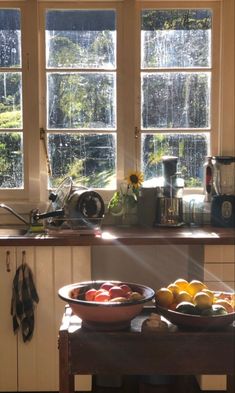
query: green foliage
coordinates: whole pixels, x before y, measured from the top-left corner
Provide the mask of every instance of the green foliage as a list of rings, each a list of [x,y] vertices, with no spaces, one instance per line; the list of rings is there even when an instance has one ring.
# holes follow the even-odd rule
[[[19,111],[12,111],[10,112],[6,112],[0,113],[0,129],[13,128],[20,128],[21,126],[21,112]]]
[[[203,186],[202,185],[202,180],[199,178],[189,177],[189,178],[185,180],[185,186],[189,188],[194,188]]]

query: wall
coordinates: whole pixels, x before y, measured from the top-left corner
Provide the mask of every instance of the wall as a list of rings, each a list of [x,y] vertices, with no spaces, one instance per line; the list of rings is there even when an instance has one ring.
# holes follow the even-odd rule
[[[202,262],[202,246],[195,247],[171,245],[167,246],[155,245],[157,246],[118,246],[92,247],[91,254],[91,267],[93,279],[109,279],[142,283],[156,289],[166,285],[180,277],[186,278],[190,278],[195,275],[200,278]]]

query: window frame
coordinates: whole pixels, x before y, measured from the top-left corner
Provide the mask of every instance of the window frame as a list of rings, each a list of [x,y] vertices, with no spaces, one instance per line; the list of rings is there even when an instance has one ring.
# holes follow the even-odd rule
[[[116,129],[107,131],[104,130],[100,131],[99,129],[95,130],[73,130],[72,133],[85,133],[83,134],[96,133],[105,133],[116,134],[116,154],[117,152],[116,161],[116,172],[120,171],[121,153],[123,150],[123,145],[119,136],[122,125],[121,107],[117,103],[122,101],[121,95],[120,80],[121,79],[120,74],[121,63],[120,48],[122,40],[121,17],[122,10],[120,5],[120,1],[88,1],[78,2],[71,1],[67,3],[59,1],[40,1],[39,6],[40,45],[40,51],[41,55],[40,60],[40,68],[41,92],[40,90],[41,100],[44,104],[40,112],[40,122],[41,128],[48,131],[48,134],[59,132],[66,133],[66,132],[70,133],[72,130],[57,130],[47,129],[46,125],[47,121],[46,116],[46,99],[47,95],[46,80],[46,76],[47,72],[45,55],[45,15],[47,10],[69,10],[73,9],[82,10],[112,10],[116,11],[116,32],[117,36],[116,53],[116,69],[107,70],[107,73],[111,71],[116,73]],[[110,189],[109,190],[97,189],[100,194],[108,201],[111,197],[114,190]],[[91,69],[84,69],[78,72],[89,72]],[[46,183],[43,184],[43,188],[47,188],[47,180],[45,179]],[[44,159],[44,171],[47,171],[45,164],[47,164]],[[66,69],[62,68],[61,72],[66,72]],[[99,70],[92,69],[92,73]],[[69,72],[73,72],[73,69],[68,69]],[[48,72],[53,72],[55,69],[49,70]],[[124,168],[122,170],[123,175],[124,177]]]
[[[182,134],[187,133],[191,134],[208,132],[210,141],[208,155],[215,155],[218,150],[218,137],[220,125],[219,122],[219,102],[218,98],[220,94],[220,85],[219,81],[220,69],[220,62],[219,41],[221,33],[220,24],[220,5],[218,1],[184,1],[179,3],[178,1],[151,1],[139,0],[136,7],[137,19],[137,23],[139,34],[137,35],[138,39],[137,50],[136,59],[138,66],[138,96],[135,107],[136,107],[135,116],[138,132],[138,137],[137,141],[138,145],[137,149],[138,153],[138,167],[141,168],[141,136],[145,134]],[[151,68],[145,69],[141,67],[141,11],[149,9],[153,10],[164,9],[211,9],[213,14],[212,19],[212,32],[211,55],[211,66],[203,68],[189,67],[185,68],[181,67],[161,68]],[[183,72],[188,73],[196,71],[205,72],[211,72],[211,95],[210,99],[211,103],[210,110],[210,127],[204,129],[194,129],[186,128],[178,129],[174,128],[170,129],[165,128],[161,129],[141,129],[141,74],[144,72],[151,73],[152,71],[157,73],[168,72],[166,73]],[[203,187],[199,187],[195,188],[184,188],[184,194],[195,193],[203,193]]]
[[[209,8],[215,7],[218,18],[218,29],[216,35],[215,49],[217,82],[212,93],[212,99],[215,104],[211,116],[213,123],[211,154],[235,154],[234,125],[234,0],[208,0],[199,2],[188,0],[175,1],[163,0],[159,2],[155,0],[86,0],[81,2],[77,0],[72,0],[68,3],[64,0],[51,1],[43,0],[0,0],[0,8],[16,8],[21,9],[22,15],[21,29],[22,33],[23,102],[24,156],[24,190],[0,190],[0,200],[10,201],[16,206],[22,206],[28,208],[43,205],[48,202],[47,177],[46,159],[42,142],[40,138],[40,127],[44,126],[43,113],[44,100],[43,91],[43,74],[41,69],[42,59],[42,45],[40,25],[41,21],[40,11],[49,4],[54,8],[65,8],[69,5],[73,8],[93,8],[113,8],[118,7],[117,26],[117,68],[119,72],[117,79],[117,117],[118,121],[117,164],[117,188],[129,169],[140,169],[140,81],[138,82],[140,63],[140,53],[138,53],[140,38],[138,34],[138,13],[141,8],[152,8],[161,3],[166,8],[173,4],[175,8],[189,8],[185,5],[190,3],[190,8],[204,7],[206,3]],[[105,190],[102,194],[107,202],[113,193]],[[137,67],[133,73],[133,62]]]

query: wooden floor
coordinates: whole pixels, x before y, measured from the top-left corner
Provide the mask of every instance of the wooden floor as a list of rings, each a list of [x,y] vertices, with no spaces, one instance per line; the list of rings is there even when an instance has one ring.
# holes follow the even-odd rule
[[[202,393],[225,393],[222,391],[211,391],[207,392],[205,391],[201,391],[199,386],[196,380],[193,376],[187,377],[173,377],[173,379],[167,383],[161,384],[156,384],[148,383],[144,380],[139,379],[139,377],[129,377],[123,377],[121,386],[112,387],[110,386],[101,386],[98,380],[96,385],[95,377],[93,380],[93,388],[92,393]]]

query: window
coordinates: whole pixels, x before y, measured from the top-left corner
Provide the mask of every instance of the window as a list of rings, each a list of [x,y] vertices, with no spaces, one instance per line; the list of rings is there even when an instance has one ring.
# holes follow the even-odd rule
[[[211,54],[212,40],[212,25],[213,13],[211,9],[184,9],[170,8],[166,9],[142,9],[141,14],[141,123],[142,165],[146,180],[162,173],[160,164],[162,155],[172,155],[178,157],[178,167],[184,178],[186,187],[203,187],[203,164],[210,151],[211,111],[211,81],[215,82],[212,73],[212,58]]]
[[[22,67],[21,44],[21,14],[19,9],[0,9],[0,188],[7,189],[23,188],[23,141],[22,94]]]
[[[46,52],[47,114],[48,147],[52,171],[51,186],[56,186],[65,176],[71,176],[78,185],[115,189],[116,185],[116,79],[116,15],[114,10],[46,10]]]
[[[99,189],[107,201],[130,170],[142,170],[146,181],[161,175],[160,159],[164,155],[174,155],[178,157],[178,168],[185,180],[186,187],[202,189],[204,159],[207,154],[233,155],[234,145],[231,141],[234,131],[234,18],[232,1],[218,0],[192,1],[156,0],[83,0],[61,1],[51,0],[5,0],[0,2],[0,196],[2,200],[17,199],[23,203],[48,202],[48,188],[56,188],[66,176],[71,176],[76,184]],[[49,162],[51,173],[47,172]]]

